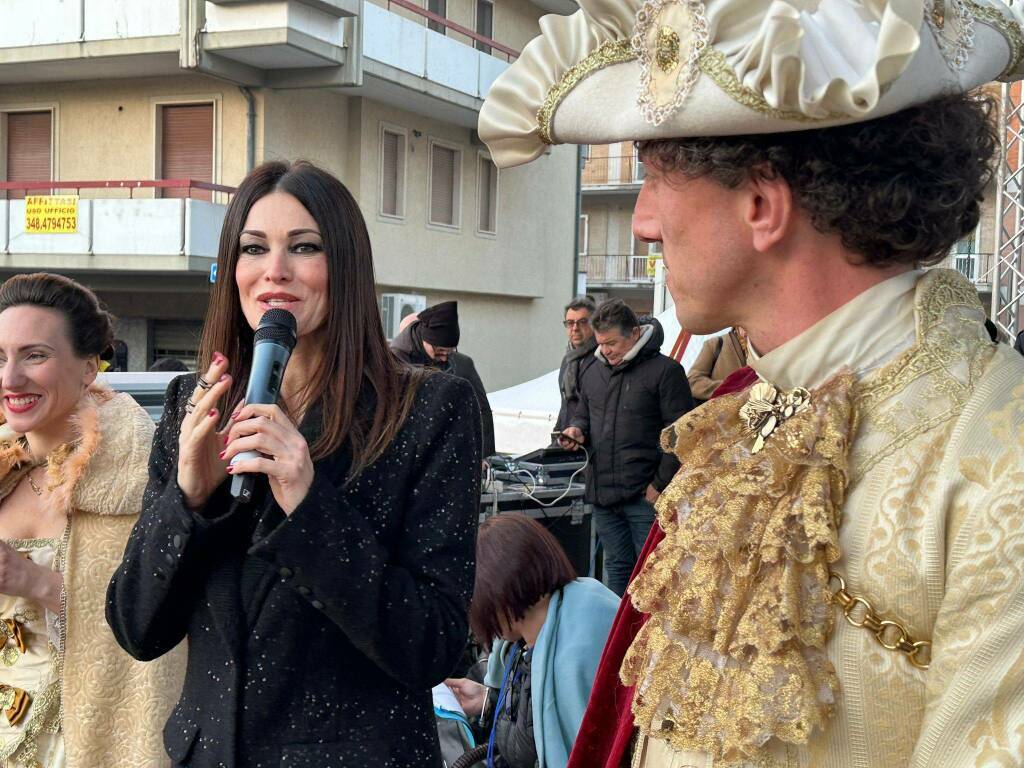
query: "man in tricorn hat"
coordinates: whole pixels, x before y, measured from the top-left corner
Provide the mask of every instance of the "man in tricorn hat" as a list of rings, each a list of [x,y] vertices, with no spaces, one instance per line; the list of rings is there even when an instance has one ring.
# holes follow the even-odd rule
[[[466,380],[473,386],[481,413],[482,449],[484,458],[495,453],[493,417],[485,389],[471,357],[456,351],[461,337],[456,301],[448,301],[431,306],[417,314],[403,319],[401,332],[391,342],[392,353],[408,364],[433,367]]]
[[[977,227],[997,148],[994,104],[972,91],[991,80],[1024,77],[1021,10],[994,0],[581,0],[578,13],[541,19],[542,33],[495,83],[480,114],[479,133],[501,168],[529,162],[554,143],[595,144],[634,140],[647,171],[632,222],[638,240],[662,243],[667,280],[682,327],[700,335],[739,325],[749,332],[749,364],[725,381],[712,399],[665,431],[662,446],[679,454],[682,467],[659,499],[657,519],[612,629],[569,768],[754,766],[958,768],[1024,764],[1024,368],[1021,356],[989,339],[976,289],[956,272],[923,268],[945,259],[956,240]]]

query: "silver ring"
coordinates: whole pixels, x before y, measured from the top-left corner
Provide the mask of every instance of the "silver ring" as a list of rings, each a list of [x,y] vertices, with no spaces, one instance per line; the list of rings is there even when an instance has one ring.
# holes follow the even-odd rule
[[[212,385],[208,382],[205,379],[201,374],[197,379],[197,383],[200,388],[204,390],[209,390]]]
[[[191,399],[187,401],[185,408],[185,413],[189,414],[193,413],[197,405]]]

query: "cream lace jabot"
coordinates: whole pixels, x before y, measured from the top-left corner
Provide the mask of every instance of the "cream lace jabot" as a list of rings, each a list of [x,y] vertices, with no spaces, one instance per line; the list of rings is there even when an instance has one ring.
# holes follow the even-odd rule
[[[851,431],[851,373],[840,373],[812,392],[806,405],[778,424],[758,453],[751,451],[756,439],[739,415],[749,392],[718,397],[685,416],[663,434],[663,446],[679,455],[682,467],[657,503],[658,521],[666,534],[628,590],[636,609],[651,616],[628,650],[621,669],[622,682],[635,688],[632,712],[642,734],[665,740],[676,749],[700,751],[726,761],[755,757],[772,736],[793,743],[806,743],[813,729],[824,727],[838,691],[838,680],[824,649],[834,623],[829,585],[829,565],[839,559],[838,519],[843,502]]]

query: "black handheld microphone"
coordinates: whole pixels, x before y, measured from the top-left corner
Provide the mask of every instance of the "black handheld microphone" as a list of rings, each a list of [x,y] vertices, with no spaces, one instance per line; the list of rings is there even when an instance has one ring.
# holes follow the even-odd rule
[[[277,402],[286,366],[297,340],[296,320],[293,314],[283,309],[269,309],[261,318],[254,335],[252,364],[245,397],[245,404],[273,404]],[[231,494],[244,503],[251,500],[256,478],[252,473],[241,473],[233,476],[230,489]],[[261,457],[257,451],[245,451],[231,458],[231,466],[242,460]]]

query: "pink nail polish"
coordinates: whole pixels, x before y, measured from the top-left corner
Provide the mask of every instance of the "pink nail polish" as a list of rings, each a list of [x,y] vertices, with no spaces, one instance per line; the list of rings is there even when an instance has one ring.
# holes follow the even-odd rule
[[[229,474],[233,474],[234,468],[233,466],[229,465],[228,465],[225,471]]]
[[[219,457],[220,459],[224,459],[226,452],[227,451],[223,451],[219,453]]]
[[[227,445],[229,441],[229,438],[226,434],[223,438],[223,445]]]
[[[208,417],[215,417],[217,412],[216,409],[211,409],[208,413]]]

